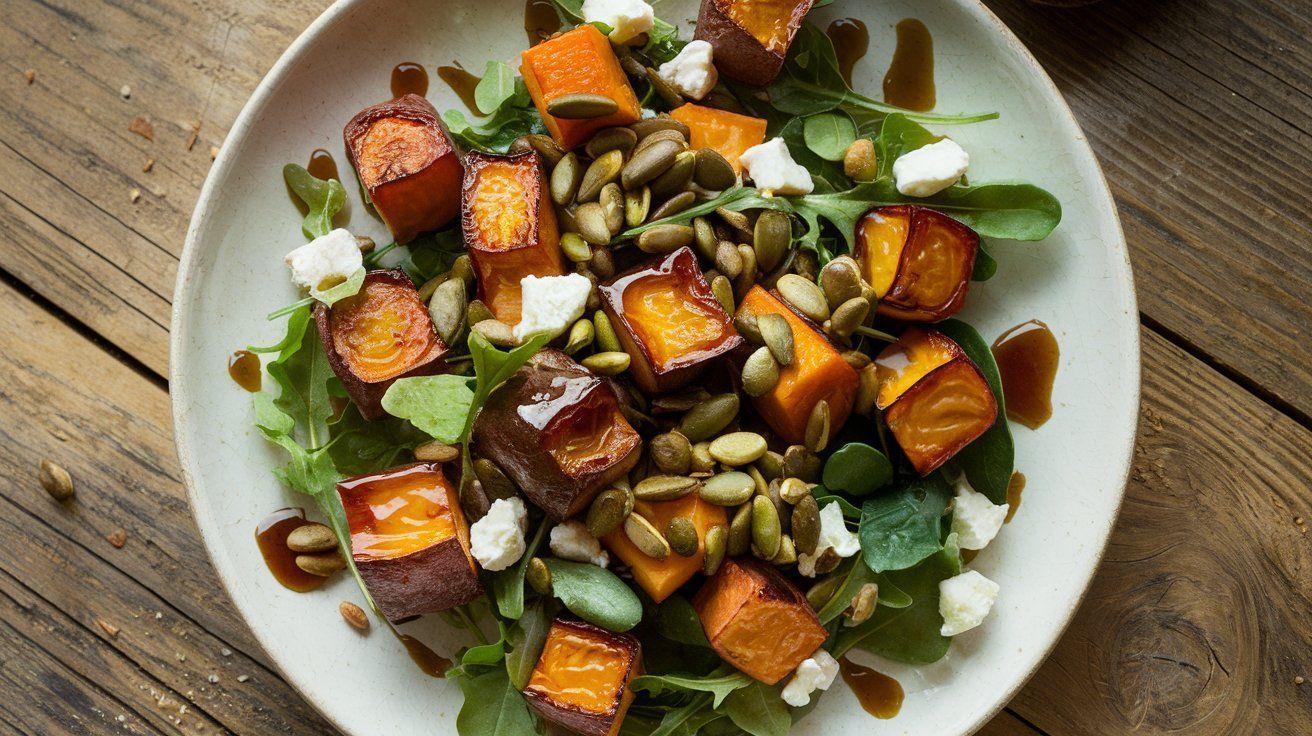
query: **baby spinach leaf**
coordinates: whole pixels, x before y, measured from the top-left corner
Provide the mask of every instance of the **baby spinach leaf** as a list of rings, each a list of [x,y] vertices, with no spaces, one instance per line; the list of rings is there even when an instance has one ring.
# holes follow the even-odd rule
[[[341,183],[334,179],[325,180],[314,177],[304,167],[294,164],[286,164],[283,169],[284,180],[293,193],[306,204],[309,209],[301,225],[305,236],[312,239],[325,235],[332,230],[332,222],[335,215],[341,210],[345,203],[345,191]]]
[[[887,457],[877,449],[867,444],[852,442],[841,447],[830,455],[823,468],[823,484],[826,488],[846,492],[855,496],[865,496],[888,484],[893,479],[893,466]]]
[[[527,567],[540,545],[551,525],[549,521],[544,519],[531,539],[527,543],[525,552],[514,567],[492,574],[492,592],[498,609],[502,616],[512,620],[519,619],[524,613],[524,584]]]
[[[471,666],[488,666],[497,664],[503,661],[506,655],[506,645],[504,625],[498,623],[502,630],[502,637],[491,643],[466,648],[460,658],[461,666],[467,668]]]
[[[484,75],[476,86],[474,93],[476,108],[485,115],[490,115],[497,111],[505,101],[511,98],[515,93],[515,74],[511,67],[504,62],[492,60],[487,62]]]
[[[458,678],[464,698],[457,720],[457,729],[460,736],[520,736],[537,733],[537,725],[522,694],[511,682],[505,668],[495,667],[473,676],[467,675]]]
[[[825,112],[803,118],[804,141],[809,149],[824,159],[831,161],[842,161],[849,146],[856,138],[856,127],[851,117],[844,112]]]
[[[469,387],[470,379],[464,376],[445,374],[400,378],[389,387],[382,398],[382,407],[390,415],[410,421],[417,428],[443,443],[455,444],[460,442],[473,404],[474,393]]]
[[[1046,238],[1060,223],[1062,212],[1060,202],[1049,192],[1032,184],[1021,182],[992,182],[970,186],[956,185],[928,198],[909,198],[905,200],[944,212],[975,230],[980,236],[1027,241],[1037,241]]]
[[[880,125],[879,133],[874,140],[876,151],[879,178],[892,181],[893,163],[901,156],[942,139],[942,137],[932,133],[916,122],[901,114],[893,114],[885,117]]]
[[[524,609],[523,614],[507,630],[506,639],[511,648],[506,656],[506,670],[515,689],[521,690],[527,685],[534,667],[540,656],[551,623],[545,612],[541,603],[536,603]]]
[[[852,186],[852,182],[845,174],[841,164],[822,157],[810,147],[806,137],[806,121],[813,118],[791,118],[779,131],[778,136],[783,138],[794,160],[809,171],[814,187],[813,193],[828,193],[846,190]],[[826,113],[823,115],[839,115],[836,113]],[[843,157],[840,153],[839,160]]]
[[[631,630],[642,618],[642,605],[636,594],[615,575],[609,571],[596,565],[553,559],[545,560],[551,572],[553,593],[570,611],[584,620],[612,631],[621,632]]]
[[[706,648],[710,647],[699,616],[689,601],[681,595],[676,594],[671,596],[657,606],[655,610],[655,625],[657,632],[669,640],[687,645]]]
[[[971,280],[979,282],[986,281],[992,278],[996,273],[998,266],[997,262],[987,249],[985,240],[981,239],[978,248],[975,261],[972,272]]]
[[[957,453],[954,458],[974,490],[985,495],[995,504],[1006,503],[1007,490],[1015,463],[1014,443],[1006,416],[1004,395],[999,372],[988,344],[971,325],[956,319],[949,319],[935,325],[935,329],[957,342],[983,374],[993,391],[998,407],[998,416],[993,425],[982,435]]]
[[[903,486],[865,501],[858,533],[865,562],[875,572],[906,569],[942,549],[941,522],[952,496],[950,485],[940,471],[926,477],[913,480]]]
[[[792,723],[788,708],[780,696],[781,685],[770,686],[753,679],[747,686],[735,690],[728,695],[719,709],[731,719],[735,725],[752,736],[787,736]]]
[[[388,417],[372,422],[364,420],[355,404],[348,404],[340,415],[329,423],[329,430],[332,438],[330,452],[334,464],[342,474],[353,475],[374,472],[396,465],[399,457],[419,444],[428,440],[429,436],[417,429],[407,421]],[[336,395],[331,389],[329,394]]]
[[[725,665],[706,676],[685,675],[681,674],[647,675],[635,678],[631,686],[634,690],[659,695],[665,692],[706,692],[712,694],[712,707],[717,709],[728,695],[754,682],[749,676]]]
[[[849,252],[854,246],[856,223],[872,207],[890,202],[886,201],[886,193],[877,183],[862,183],[846,191],[814,194],[788,198],[795,211],[806,223],[806,231],[801,240],[803,244],[814,247],[820,236],[822,219],[829,222],[843,237]]]
[[[861,519],[861,509],[853,505],[850,501],[821,485],[817,485],[812,490],[812,495],[816,498],[818,505],[821,509],[831,503],[838,503],[845,519],[855,521]]]

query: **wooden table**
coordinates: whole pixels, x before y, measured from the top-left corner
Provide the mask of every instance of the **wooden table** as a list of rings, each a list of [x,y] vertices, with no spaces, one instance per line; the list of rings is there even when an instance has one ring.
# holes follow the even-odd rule
[[[326,6],[326,0],[0,0],[0,396],[0,734],[321,733],[332,731],[278,676],[225,596],[192,524],[175,458],[166,383],[170,299],[185,229],[212,154],[255,85],[285,47]],[[1312,734],[1312,657],[1312,414],[1312,223],[1307,188],[1312,159],[1312,18],[1305,0],[1119,0],[1071,10],[989,0],[1057,80],[1104,164],[1130,242],[1142,311],[1143,407],[1129,493],[1105,561],[1080,612],[1047,663],[984,734]],[[72,472],[79,494],[69,507],[54,504],[36,482],[39,459],[51,458]],[[150,120],[153,140],[128,130],[137,115]]]

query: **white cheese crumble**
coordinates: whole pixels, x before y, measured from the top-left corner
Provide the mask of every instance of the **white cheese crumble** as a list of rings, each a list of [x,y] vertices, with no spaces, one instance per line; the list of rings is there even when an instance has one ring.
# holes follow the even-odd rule
[[[527,509],[520,498],[495,499],[484,517],[470,526],[470,545],[472,554],[484,570],[497,571],[506,569],[522,557],[526,548],[525,536],[527,529]]]
[[[962,549],[980,550],[993,540],[1003,525],[1010,504],[995,505],[984,495],[973,490],[967,482],[958,483],[954,506],[951,531],[958,535],[958,544]]]
[[[612,29],[609,37],[614,43],[623,44],[650,30],[654,23],[654,10],[651,5],[641,0],[585,0],[580,10],[586,23],[602,22]]]
[[[898,191],[906,196],[927,197],[942,191],[956,183],[965,173],[969,164],[969,155],[960,145],[947,138],[904,154],[894,161],[893,172]]]
[[[840,557],[846,558],[858,553],[860,549],[860,542],[857,534],[847,529],[839,504],[835,502],[827,505],[820,512],[821,529],[817,546],[814,554],[799,553],[798,558],[798,571],[805,577],[815,577],[816,573],[815,564],[826,549],[832,549]]]
[[[1000,586],[973,569],[939,583],[940,598],[939,603],[939,613],[945,619],[940,633],[944,636],[954,636],[979,626],[988,615],[997,597]]]
[[[288,253],[284,260],[291,271],[292,280],[301,288],[323,291],[345,281],[363,266],[363,256],[354,236],[345,229],[337,228]]]
[[[683,96],[697,100],[703,99],[714,87],[718,80],[718,73],[713,63],[713,47],[705,40],[695,40],[690,42],[671,60],[660,65],[657,74]]]
[[[580,274],[572,273],[567,275],[540,277],[529,275],[521,279],[521,321],[514,327],[514,335],[521,342],[533,335],[546,334],[553,338],[561,334],[574,322],[582,316],[592,287],[591,280]]]
[[[562,559],[591,564],[604,568],[609,565],[609,554],[601,548],[599,541],[589,532],[585,523],[577,520],[570,520],[553,527],[550,533],[550,549],[553,554]]]
[[[823,649],[817,649],[813,655],[799,664],[792,678],[782,690],[782,698],[789,706],[800,707],[809,704],[813,692],[817,690],[827,690],[833,683],[839,671],[839,663],[830,653]]]
[[[758,189],[768,195],[801,195],[810,193],[814,187],[811,176],[806,168],[795,162],[782,138],[775,138],[750,148],[740,155],[739,160]]]

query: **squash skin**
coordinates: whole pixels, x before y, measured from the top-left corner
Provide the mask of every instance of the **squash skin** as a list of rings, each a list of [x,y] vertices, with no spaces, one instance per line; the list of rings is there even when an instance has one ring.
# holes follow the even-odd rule
[[[980,240],[973,230],[945,214],[919,205],[897,205],[873,208],[858,221],[853,255],[879,298],[877,314],[899,320],[918,322],[936,322],[955,315],[964,304]],[[895,242],[900,236],[903,242],[899,245]]]
[[[527,49],[521,54],[521,76],[551,136],[565,150],[573,149],[589,140],[595,132],[603,128],[628,125],[639,120],[641,115],[639,102],[607,38],[593,26],[585,24]],[[557,97],[572,93],[602,94],[611,98],[619,105],[615,113],[602,117],[587,119],[564,119],[551,116],[547,111],[548,104]]]
[[[733,19],[733,4],[748,7],[757,0],[702,0],[694,38],[707,41],[712,45],[715,65],[720,73],[751,86],[764,87],[771,83],[779,74],[790,46],[806,15],[814,4],[814,0],[795,0],[787,21],[786,35],[781,44],[772,44],[775,48],[770,48],[744,27]]]
[[[558,617],[552,624],[541,655],[528,684],[522,692],[529,705],[543,720],[581,736],[615,736],[619,731],[626,713],[634,698],[630,683],[643,672],[641,643],[629,634],[611,632],[586,622]],[[614,668],[618,690],[614,699],[605,710],[589,710],[570,703],[558,701],[543,685],[551,678],[541,676],[552,669],[552,663],[545,661],[571,642],[588,641],[596,648],[608,649],[604,654],[616,657],[614,662],[605,664],[606,669]]]

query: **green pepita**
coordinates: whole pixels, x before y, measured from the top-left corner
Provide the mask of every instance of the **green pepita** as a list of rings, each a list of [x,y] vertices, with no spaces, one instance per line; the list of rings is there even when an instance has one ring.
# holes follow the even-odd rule
[[[700,148],[696,152],[694,179],[698,186],[710,191],[721,191],[733,187],[737,180],[737,174],[732,165],[717,151],[711,148]]]
[[[645,231],[638,237],[637,242],[638,248],[647,253],[660,255],[667,254],[692,243],[694,237],[692,228],[686,225],[674,224],[663,224],[651,228]]]
[[[722,207],[718,207],[715,211],[721,220],[727,225],[738,233],[742,238],[747,239],[753,237],[753,228],[751,220],[747,215],[741,212]]]
[[[715,462],[711,456],[709,450],[710,443],[706,441],[696,443],[692,446],[691,451],[690,471],[695,474],[703,473],[708,474],[714,470]]]
[[[579,319],[571,326],[564,349],[565,353],[572,355],[591,345],[594,339],[595,331],[592,322],[587,319]]]
[[[623,489],[612,488],[604,491],[595,498],[589,508],[586,520],[589,533],[598,538],[602,537],[618,528],[631,511],[628,501],[628,495]]]
[[[628,369],[631,363],[631,358],[628,353],[620,351],[609,351],[596,353],[583,359],[581,363],[584,367],[600,375],[609,376],[619,375]]]
[[[860,371],[872,363],[871,359],[869,355],[859,350],[852,349],[843,351],[840,354],[844,361],[855,370]]]
[[[682,150],[682,146],[674,141],[660,140],[655,143],[640,147],[635,151],[631,159],[622,167],[621,178],[624,190],[632,190],[650,182],[666,172],[674,163],[676,157]]]
[[[792,328],[786,318],[781,315],[772,313],[757,316],[757,325],[763,341],[776,361],[782,366],[787,366],[792,364],[794,357],[794,336]]]
[[[513,328],[509,325],[496,319],[486,319],[473,324],[471,329],[478,333],[493,345],[505,347],[519,345],[519,340],[515,337]]]
[[[532,557],[525,570],[525,580],[534,591],[541,595],[550,595],[552,588],[552,576],[549,568],[541,558]]]
[[[821,323],[830,317],[830,310],[824,294],[816,284],[796,274],[787,274],[778,279],[777,288],[781,297],[802,314],[817,323]]]
[[[721,506],[734,507],[744,503],[754,495],[756,486],[751,476],[743,472],[737,471],[729,471],[712,476],[704,481],[699,492],[702,499],[709,503]]]
[[[817,575],[822,575],[830,573],[838,567],[841,563],[843,558],[838,555],[832,547],[827,547],[819,555],[814,564],[815,570]]]
[[[623,228],[625,222],[624,203],[624,194],[617,183],[611,182],[603,187],[599,196],[599,201],[606,219],[606,224],[612,237],[618,234]]]
[[[659,199],[669,197],[686,189],[692,180],[695,164],[695,154],[690,151],[682,151],[675,156],[670,166],[650,183],[653,196]]]
[[[855,181],[862,182],[874,181],[878,175],[878,162],[873,141],[867,138],[858,138],[849,145],[843,157],[843,168],[846,175]]]
[[[671,117],[667,114],[662,113],[656,117],[638,121],[629,126],[641,140],[660,130],[669,130],[676,131],[686,141],[690,135],[690,130],[687,125]]]
[[[600,204],[596,202],[589,202],[578,206],[575,215],[579,233],[585,241],[596,246],[607,246],[612,238],[605,213]]]
[[[691,519],[687,517],[679,516],[671,519],[666,528],[666,537],[672,551],[683,557],[693,557],[698,550],[699,544],[698,532]]]
[[[418,287],[417,294],[422,301],[427,302],[431,299],[438,286],[452,278],[450,272],[444,272],[426,281]]]
[[[593,317],[597,345],[599,350],[606,352],[619,352],[623,349],[616,333],[608,317],[605,312],[598,310]]]
[[[685,150],[687,146],[687,138],[676,130],[664,130],[657,131],[642,139],[638,145],[634,150],[635,155],[644,149],[663,141],[669,141],[676,144],[680,151]]]
[[[867,583],[861,587],[853,597],[850,606],[842,613],[846,619],[846,626],[857,626],[867,621],[873,614],[878,601],[878,585],[874,583]]]
[[[778,552],[781,544],[782,532],[778,511],[770,499],[762,496],[755,496],[752,501],[751,524],[751,542],[754,548],[760,552],[763,559],[772,559]]]
[[[737,332],[748,341],[757,345],[764,345],[764,340],[759,328],[758,316],[753,313],[744,310],[734,317],[734,325]]]
[[[787,448],[783,456],[782,476],[799,478],[807,482],[818,482],[823,466],[821,458],[802,445],[792,445]]]
[[[653,437],[648,443],[648,453],[652,461],[663,473],[675,475],[684,475],[690,472],[692,459],[692,446],[688,439],[676,431],[670,431]]]
[[[541,156],[548,167],[555,167],[564,156],[565,152],[550,136],[541,134],[530,134],[524,137],[528,144]]]
[[[680,475],[652,475],[638,482],[633,489],[634,496],[639,500],[650,501],[667,501],[681,498],[697,490],[701,484],[697,479]]]
[[[625,193],[624,207],[625,219],[626,224],[631,227],[636,227],[647,221],[651,205],[651,193],[649,187],[644,186],[637,190],[630,190]]]
[[[773,451],[768,451],[754,464],[767,481],[782,477],[783,461],[783,455]]]
[[[584,171],[576,153],[570,152],[562,157],[552,170],[549,185],[550,198],[557,206],[564,206],[574,201],[583,178]]]
[[[646,77],[652,88],[667,106],[673,108],[682,105],[684,101],[680,93],[676,90],[658,74],[656,69],[646,68]]]
[[[805,443],[808,449],[817,453],[823,450],[828,444],[830,432],[831,412],[827,401],[821,400],[814,405],[807,422],[805,432]]]
[[[771,391],[778,383],[780,376],[779,366],[767,347],[759,347],[744,362],[742,370],[742,380],[743,392],[752,397],[759,397]]]
[[[585,151],[587,155],[595,159],[611,151],[619,151],[625,158],[629,155],[637,144],[637,135],[631,129],[622,127],[600,129],[585,146]]]
[[[859,266],[855,260],[848,256],[840,256],[827,263],[821,271],[819,277],[819,282],[830,308],[834,309],[844,302],[862,295],[863,281]]]
[[[714,436],[730,424],[739,412],[739,398],[735,393],[717,394],[692,409],[684,415],[678,427],[679,431],[691,441],[698,442]]]
[[[820,520],[818,504],[812,494],[808,493],[794,504],[791,514],[791,522],[792,534],[797,550],[802,553],[813,555],[818,545],[820,533]]]
[[[631,512],[625,520],[623,526],[626,535],[643,554],[654,559],[661,560],[668,558],[671,550],[668,542],[658,529],[648,520],[639,514]]]
[[[485,495],[491,500],[514,498],[517,494],[517,490],[514,484],[500,469],[494,462],[485,458],[480,458],[473,461],[473,468],[475,475],[483,487]]]
[[[620,151],[613,150],[603,154],[592,162],[585,171],[578,189],[576,198],[578,202],[588,202],[596,200],[599,196],[603,187],[608,184],[617,180],[623,165],[624,157]]]
[[[706,217],[698,217],[693,219],[692,223],[694,230],[696,248],[699,254],[707,261],[713,261],[718,244],[718,240],[713,225]]]
[[[780,545],[778,550],[774,556],[769,561],[778,566],[785,566],[797,563],[797,555],[794,541],[791,536],[787,534],[782,534],[780,541]]]
[[[728,531],[725,525],[718,524],[708,529],[704,537],[704,555],[702,563],[702,572],[709,577],[717,572],[726,554],[728,538]]]
[[[714,277],[711,282],[711,288],[713,293],[727,314],[733,314],[735,309],[733,290],[730,279],[721,274]]]
[[[798,478],[788,477],[780,480],[779,489],[780,498],[785,502],[791,505],[798,503],[799,500],[810,495],[810,486],[805,482]]]
[[[755,249],[751,246],[746,244],[738,244],[738,249],[742,264],[742,270],[735,282],[735,292],[740,300],[756,282],[757,276],[757,265]]]
[[[818,611],[822,609],[834,595],[844,580],[844,576],[834,576],[821,579],[807,590],[806,597],[808,602],[814,610]],[[799,543],[795,541],[795,545],[799,553],[803,551]]]
[[[547,103],[547,113],[554,117],[564,119],[592,119],[614,114],[618,111],[618,103],[613,99],[607,96],[593,93],[572,93],[557,96]]]
[[[338,541],[332,529],[322,524],[312,523],[295,528],[286,539],[286,545],[291,551],[301,553],[321,553],[338,549]]]
[[[416,460],[422,462],[447,463],[455,461],[460,455],[459,448],[441,442],[437,440],[431,440],[415,447],[414,454]]]
[[[650,219],[654,221],[673,216],[685,210],[693,205],[696,200],[696,195],[690,191],[685,191],[674,195],[668,199],[663,203],[651,214]]]
[[[562,251],[570,261],[577,263],[586,263],[592,259],[592,249],[578,233],[566,232],[561,235],[560,244]]]
[[[754,503],[748,502],[739,507],[735,512],[731,520],[726,551],[729,556],[739,556],[747,553],[751,547],[752,539],[752,522]]]
[[[449,279],[438,286],[429,302],[429,313],[435,329],[446,345],[455,345],[457,336],[463,331],[467,305],[466,288],[464,282],[458,279]]]
[[[714,261],[717,270],[731,280],[737,279],[743,271],[743,262],[737,246],[728,241],[719,241],[717,248]]]
[[[835,309],[830,320],[830,331],[834,334],[844,338],[850,337],[857,328],[863,324],[871,309],[871,303],[863,297],[858,296],[844,302]]]
[[[783,258],[791,242],[791,220],[785,213],[774,210],[765,210],[758,216],[753,232],[753,245],[756,252],[758,266],[763,272],[773,270]]]
[[[820,267],[816,253],[809,249],[799,249],[794,252],[794,257],[790,266],[793,272],[805,279],[813,282],[817,280]]]
[[[475,299],[469,302],[467,309],[467,321],[472,325],[494,317],[490,309],[480,300]]]

